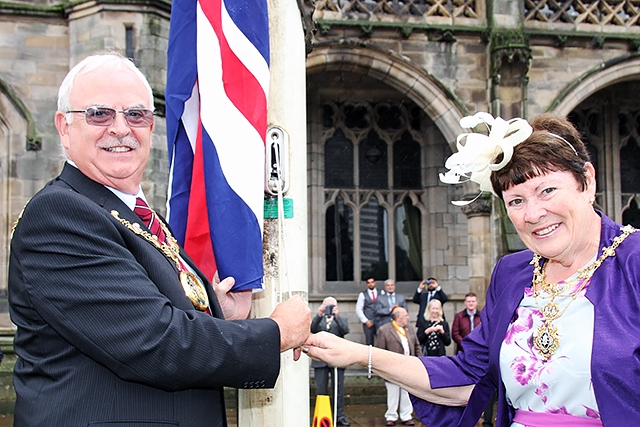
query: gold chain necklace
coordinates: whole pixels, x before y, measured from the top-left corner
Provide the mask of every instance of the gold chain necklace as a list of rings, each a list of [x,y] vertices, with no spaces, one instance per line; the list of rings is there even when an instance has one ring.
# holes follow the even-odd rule
[[[175,263],[179,273],[179,279],[186,295],[198,311],[205,311],[208,307],[208,300],[205,287],[199,278],[193,273],[183,266],[179,256],[180,248],[177,242],[163,222],[157,219],[166,237],[164,242],[160,242],[156,236],[145,230],[137,223],[132,224],[127,220],[120,217],[118,211],[112,210],[111,215],[136,234],[148,241]]]
[[[540,267],[540,255],[535,253],[531,262],[534,266],[533,279],[534,297],[536,305],[544,318],[542,324],[538,327],[533,340],[534,346],[540,355],[547,360],[552,356],[559,347],[560,343],[557,327],[551,323],[561,317],[570,305],[577,297],[606,258],[614,256],[616,248],[632,233],[639,231],[629,225],[621,228],[622,234],[614,238],[611,246],[603,248],[602,255],[590,265],[577,271],[577,279],[568,280],[563,284],[551,284],[546,281],[545,264],[543,268]],[[549,294],[549,302],[541,308],[538,303],[539,291],[537,287]],[[572,298],[562,310],[555,300],[556,296],[569,296]],[[569,295],[563,293],[579,281],[582,280],[580,287]]]

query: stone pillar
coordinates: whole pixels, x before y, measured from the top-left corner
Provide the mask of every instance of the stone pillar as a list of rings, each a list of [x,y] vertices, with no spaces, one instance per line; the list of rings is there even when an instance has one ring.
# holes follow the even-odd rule
[[[524,32],[524,22],[523,2],[508,0],[494,0],[492,4],[491,11],[489,15],[490,27],[490,79],[491,86],[490,95],[492,114],[507,119],[527,116],[526,106],[529,64],[532,56],[528,38]]]
[[[486,292],[490,282],[492,268],[491,233],[491,216],[492,198],[483,196],[469,205],[462,207],[462,211],[467,217],[468,239],[469,287],[469,291],[476,293],[478,297],[479,306],[484,306],[486,299]]]

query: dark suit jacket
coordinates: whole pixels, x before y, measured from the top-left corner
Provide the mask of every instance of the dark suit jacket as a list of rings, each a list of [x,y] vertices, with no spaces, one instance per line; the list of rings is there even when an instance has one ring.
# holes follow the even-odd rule
[[[27,205],[12,238],[9,272],[9,295],[11,319],[17,326],[14,344],[18,359],[13,373],[16,395],[15,426],[115,427],[226,426],[222,386],[242,388],[273,387],[279,373],[280,339],[277,325],[271,318],[232,322],[225,321],[210,284],[204,279],[212,306],[213,316],[195,310],[180,285],[175,264],[147,241],[126,228],[109,213],[116,209],[122,218],[145,227],[134,213],[107,188],[89,179],[73,166],[66,164],[60,176],[49,183]],[[186,253],[181,253],[185,260],[193,267]]]
[[[456,353],[463,351],[462,342],[463,338],[467,336],[471,331],[470,319],[465,308],[465,309],[459,312],[455,315],[452,327],[451,333],[452,337],[456,344]],[[474,328],[480,325],[481,321],[480,316],[481,312],[478,308],[474,317]]]
[[[343,316],[334,317],[328,330],[327,327],[327,316],[320,316],[316,315],[312,321],[310,329],[312,333],[317,333],[322,331],[326,331],[342,338],[350,332],[347,318]],[[322,361],[312,359],[311,367],[316,368],[321,368],[331,366]]]
[[[426,308],[428,301],[428,297],[429,291],[426,286],[421,292],[415,291],[412,300],[414,303],[419,304],[419,308],[418,312],[417,319],[422,319],[424,316],[424,312]],[[443,306],[448,300],[448,297],[444,291],[441,288],[434,293],[433,299],[439,299]]]
[[[404,351],[401,340],[392,323],[387,323],[379,328],[376,341],[376,347],[388,350],[397,353],[404,354]],[[410,327],[406,327],[407,337],[409,345],[410,355],[413,356],[421,356],[422,354],[421,348],[414,328]]]
[[[391,314],[391,310],[393,307],[389,301],[389,295],[386,291],[382,291],[377,300],[376,317],[375,319],[376,327],[379,327],[383,325],[392,321]],[[400,306],[404,308],[408,311],[408,307],[406,302],[406,298],[402,295],[395,292],[395,306]]]

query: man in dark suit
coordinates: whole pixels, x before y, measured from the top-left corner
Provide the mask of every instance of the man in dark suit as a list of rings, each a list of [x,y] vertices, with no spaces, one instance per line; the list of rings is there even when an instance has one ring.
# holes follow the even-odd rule
[[[61,85],[55,122],[67,160],[62,172],[30,200],[14,227],[9,268],[9,297],[11,318],[17,327],[14,344],[18,358],[14,371],[16,398],[14,423],[18,426],[107,426],[111,427],[226,426],[223,386],[242,388],[273,387],[280,371],[280,352],[300,346],[309,334],[310,322],[309,309],[301,298],[293,298],[277,306],[270,318],[233,321],[224,320],[224,311],[237,309],[236,305],[221,307],[212,286],[172,238],[171,233],[159,216],[154,216],[148,226],[135,212],[146,200],[139,184],[151,149],[151,135],[154,124],[152,92],[145,78],[128,59],[113,54],[90,56],[71,70]],[[228,278],[217,286],[222,296],[234,282]],[[235,296],[224,299],[233,303]]]
[[[404,295],[398,294],[396,290],[395,280],[389,279],[385,281],[385,289],[379,297],[378,300],[378,306],[376,312],[376,328],[379,328],[383,325],[392,321],[391,313],[393,308],[396,306],[404,307],[408,312],[408,307]]]
[[[422,355],[421,347],[414,328],[408,328],[409,318],[408,312],[405,308],[396,306],[393,310],[392,315],[392,322],[381,326],[377,336],[376,347],[405,355],[418,356]],[[392,382],[385,381],[385,385],[387,390],[387,410],[385,414],[385,426],[394,426],[399,418],[402,425],[415,426],[412,415],[413,409],[408,392]]]
[[[417,319],[423,318],[425,309],[428,303],[432,299],[438,299],[444,307],[444,303],[448,301],[448,297],[441,287],[436,279],[432,277],[421,282],[415,292],[412,299],[413,303],[419,304]]]
[[[326,363],[319,360],[312,359],[312,366],[314,369],[317,395],[329,395],[328,386],[329,376],[331,376],[332,387],[331,398],[335,398],[335,388],[337,383],[337,411],[334,415],[337,426],[349,426],[350,424],[346,419],[344,412],[344,381],[345,367],[337,368],[337,382],[334,373],[334,367]],[[316,333],[326,331],[342,338],[350,332],[349,328],[348,321],[344,316],[340,317],[339,313],[337,300],[333,297],[326,297],[320,306],[317,314],[311,322],[311,332]]]
[[[368,277],[366,280],[367,289],[361,292],[358,296],[355,309],[357,315],[363,326],[363,330],[365,337],[365,341],[367,345],[373,345],[376,333],[376,312],[379,305],[377,299],[380,294],[376,288],[376,280],[372,277]]]

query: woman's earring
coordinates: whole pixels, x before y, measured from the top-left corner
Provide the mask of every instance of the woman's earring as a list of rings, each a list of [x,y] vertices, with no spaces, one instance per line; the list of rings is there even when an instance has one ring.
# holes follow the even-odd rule
[[[591,196],[589,200],[589,201],[592,206],[594,204],[596,199],[595,196]]]

